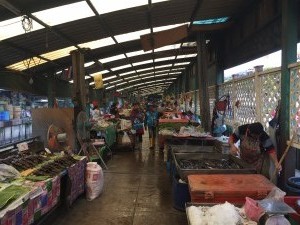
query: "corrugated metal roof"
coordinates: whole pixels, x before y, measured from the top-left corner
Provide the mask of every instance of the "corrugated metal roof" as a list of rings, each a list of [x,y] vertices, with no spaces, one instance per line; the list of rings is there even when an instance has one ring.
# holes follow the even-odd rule
[[[21,64],[24,59],[28,62],[28,58],[41,55],[52,59],[54,51],[80,44],[118,35],[146,29],[150,32],[149,21],[149,12],[151,12],[151,19],[152,27],[156,27],[189,22],[197,4],[197,0],[172,0],[153,4],[151,9],[146,5],[105,14],[99,16],[94,16],[66,23],[55,26],[50,29],[42,29],[14,37],[0,42],[0,66],[7,66],[17,63]],[[232,17],[240,13],[243,9],[254,1],[234,0],[203,0],[196,14],[195,19],[207,19],[226,16]],[[85,57],[87,62],[120,54],[141,50],[142,46],[139,40],[134,40],[115,45],[108,46],[94,49],[87,52]],[[50,8],[77,2],[80,0],[63,0],[59,1],[53,0],[42,1],[38,0],[12,0],[8,2],[23,12],[21,13],[32,13]],[[39,74],[66,68],[71,65],[71,58],[64,53],[61,58],[54,57],[53,63],[46,62],[41,65],[36,66],[28,72],[35,72]],[[129,63],[134,63],[152,59],[153,54],[143,54],[127,59],[123,59],[103,64],[108,69],[123,66]],[[156,52],[153,58],[159,58],[173,56],[182,53],[196,53],[195,48],[193,49]],[[153,66],[153,63],[149,63],[123,69],[113,72],[118,74],[127,72],[131,70],[138,70]],[[16,16],[12,13],[0,5],[0,21],[7,20]],[[103,68],[98,65],[94,65],[86,69],[88,73],[96,72]],[[191,61],[191,59],[183,58],[170,61],[170,64]],[[155,65],[160,66],[167,62],[156,60]],[[192,33],[190,38],[194,38]],[[114,74],[108,73],[107,76]],[[51,55],[45,53],[51,52]]]

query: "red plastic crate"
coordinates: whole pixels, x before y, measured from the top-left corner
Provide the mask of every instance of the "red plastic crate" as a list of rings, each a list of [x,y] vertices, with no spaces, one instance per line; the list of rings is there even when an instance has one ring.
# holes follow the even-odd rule
[[[189,189],[191,197],[191,201],[197,203],[222,203],[226,201],[235,204],[243,204],[245,201],[245,197],[249,197],[253,199],[259,200],[265,198],[269,193],[275,186],[275,185],[262,175],[256,174],[203,174],[199,175],[189,175],[188,177]]]

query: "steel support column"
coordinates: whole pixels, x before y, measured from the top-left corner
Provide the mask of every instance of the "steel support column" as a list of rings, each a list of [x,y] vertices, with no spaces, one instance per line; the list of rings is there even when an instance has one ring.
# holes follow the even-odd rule
[[[278,151],[280,157],[282,155],[285,148],[287,142],[290,138],[290,129],[295,129],[289,126],[290,116],[290,72],[288,66],[291,63],[295,63],[297,59],[297,11],[298,9],[297,4],[297,0],[286,0],[282,2],[282,52],[281,87],[281,94],[280,117],[280,143]],[[281,188],[282,186],[283,188],[286,182],[289,177],[294,176],[296,163],[296,152],[293,150],[288,153],[283,164],[283,174],[279,180]]]
[[[209,99],[208,87],[207,72],[207,63],[206,44],[205,35],[202,33],[198,33],[200,34],[197,34],[197,69],[197,74],[199,81],[199,88],[200,110],[201,124],[205,131],[209,131],[210,130],[210,126]]]

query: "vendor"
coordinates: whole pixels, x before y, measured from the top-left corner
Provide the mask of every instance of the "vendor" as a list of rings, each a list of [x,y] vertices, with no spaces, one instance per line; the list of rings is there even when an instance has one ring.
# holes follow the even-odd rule
[[[240,158],[249,164],[255,166],[257,173],[262,174],[269,178],[269,166],[267,158],[264,157],[266,152],[268,154],[270,159],[274,162],[275,167],[279,173],[282,168],[278,162],[276,152],[271,140],[267,133],[265,132],[263,127],[261,123],[255,122],[257,123],[248,124],[240,126],[237,129],[230,137],[229,140],[230,150],[231,154],[236,155],[240,155]],[[240,140],[240,145],[238,149],[235,144]]]
[[[99,108],[99,105],[97,101],[93,101],[91,105],[91,116],[93,120],[99,120],[101,115]]]
[[[165,104],[163,103],[161,103],[157,110],[159,115],[159,117],[163,116],[163,115],[165,111]]]
[[[119,118],[119,111],[117,107],[117,103],[113,103],[110,108],[110,114],[114,115],[116,117],[114,118]]]

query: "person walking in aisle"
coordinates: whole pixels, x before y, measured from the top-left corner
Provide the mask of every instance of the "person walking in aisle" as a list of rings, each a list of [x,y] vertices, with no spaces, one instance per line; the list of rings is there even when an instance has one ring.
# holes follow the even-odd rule
[[[149,105],[149,107],[146,113],[145,120],[144,119],[145,130],[147,130],[148,129],[150,145],[150,149],[154,149],[155,145],[155,143],[157,131],[156,131],[158,123],[158,113],[154,105]]]
[[[133,108],[131,112],[130,117],[132,124],[133,129],[136,131],[136,135],[137,139],[138,142],[142,142],[142,136],[144,133],[143,121],[144,119],[144,114],[140,108],[140,107],[139,103],[134,103],[133,106]]]

